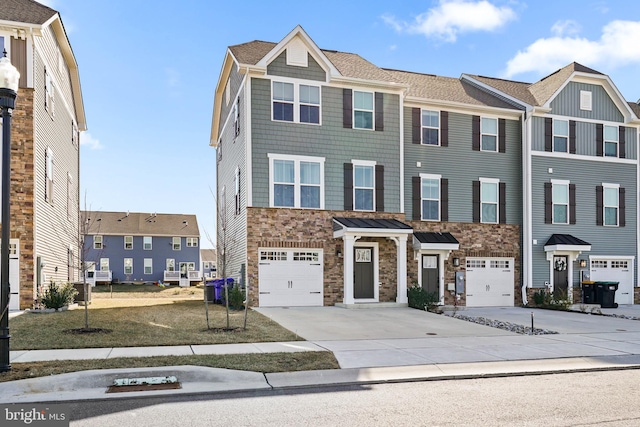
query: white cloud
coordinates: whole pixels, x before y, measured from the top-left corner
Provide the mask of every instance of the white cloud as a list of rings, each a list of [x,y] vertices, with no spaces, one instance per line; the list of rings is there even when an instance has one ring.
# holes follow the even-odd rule
[[[413,23],[400,22],[392,16],[386,15],[381,18],[398,32],[406,32],[422,34],[428,37],[435,37],[448,42],[455,42],[459,33],[486,31],[493,31],[503,26],[508,22],[516,18],[516,13],[509,7],[498,7],[486,0],[475,1],[459,0],[440,0],[439,5],[416,17]]]
[[[89,149],[96,150],[100,150],[104,148],[104,147],[100,142],[99,140],[93,137],[92,136],[89,132],[81,132],[80,137],[80,144],[89,148]]]
[[[580,25],[576,21],[570,20],[565,20],[561,21],[558,21],[552,26],[551,31],[554,35],[559,37],[571,35],[577,35],[580,31]]]
[[[640,21],[623,21],[617,20],[609,23],[603,28],[600,40],[589,40],[576,35],[568,36],[559,35],[554,37],[538,39],[524,50],[517,53],[513,58],[508,61],[503,76],[509,78],[515,75],[528,72],[549,73],[574,61],[590,67],[605,65],[609,69],[633,63],[640,63]]]

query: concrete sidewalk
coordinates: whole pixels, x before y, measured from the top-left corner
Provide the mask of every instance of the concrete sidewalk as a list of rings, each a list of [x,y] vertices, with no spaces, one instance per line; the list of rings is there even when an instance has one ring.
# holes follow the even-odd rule
[[[547,310],[535,310],[536,327],[555,330],[559,334],[530,336],[479,325],[450,317],[406,308],[392,308],[352,310],[334,307],[261,309],[256,310],[308,340],[294,342],[114,348],[11,351],[11,363],[52,360],[106,359],[117,357],[144,357],[166,355],[265,353],[274,352],[333,351],[342,369],[332,370],[266,374],[190,366],[87,371],[40,378],[0,383],[0,403],[115,398],[182,393],[211,393],[244,390],[266,390],[325,385],[358,384],[395,381],[412,381],[613,369],[640,369],[640,321],[635,320]],[[115,378],[175,375],[183,387],[179,390],[166,390],[104,394]],[[503,308],[465,309],[460,314],[522,324],[530,323],[531,309],[511,307]],[[640,318],[640,307],[629,306],[616,309],[615,314]]]

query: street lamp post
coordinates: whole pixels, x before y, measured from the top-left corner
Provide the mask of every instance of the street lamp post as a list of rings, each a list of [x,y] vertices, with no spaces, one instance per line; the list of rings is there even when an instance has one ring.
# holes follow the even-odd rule
[[[10,231],[10,184],[11,124],[12,112],[15,107],[20,74],[10,61],[5,50],[4,55],[0,60],[0,105],[2,121],[2,145],[1,168],[1,212],[0,219],[2,226],[0,242],[0,309],[2,310],[0,320],[0,372],[5,372],[11,369],[10,361],[9,342],[10,338],[8,320],[10,286],[9,281],[9,253]]]

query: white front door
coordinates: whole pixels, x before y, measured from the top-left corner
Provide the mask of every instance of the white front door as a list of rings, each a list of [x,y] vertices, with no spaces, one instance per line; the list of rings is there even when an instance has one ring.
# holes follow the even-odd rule
[[[471,307],[494,306],[514,306],[514,258],[480,258],[470,257],[466,259],[466,306]]]
[[[259,249],[259,306],[263,307],[286,306],[323,306],[323,253],[321,249],[292,249],[277,248],[273,249]]]

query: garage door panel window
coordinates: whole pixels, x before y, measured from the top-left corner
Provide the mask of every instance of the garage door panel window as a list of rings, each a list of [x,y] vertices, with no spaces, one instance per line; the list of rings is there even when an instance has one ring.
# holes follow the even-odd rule
[[[271,177],[270,192],[270,207],[284,207],[307,208],[324,209],[324,158],[318,158],[302,156],[284,156],[269,154],[270,160]]]
[[[503,269],[508,269],[510,268],[508,260],[492,260],[490,263],[490,268]]]
[[[598,268],[607,268],[607,261],[605,260],[595,260],[591,261],[591,268],[597,269]]]
[[[467,268],[486,268],[486,261],[484,260],[467,260],[466,265]]]
[[[293,260],[296,261],[303,261],[318,262],[319,260],[319,253],[317,252],[294,252],[293,255]]]
[[[261,251],[260,254],[260,260],[263,261],[286,261],[287,259],[287,252],[285,251]]]
[[[618,260],[614,260],[616,261],[611,261],[611,268],[618,269],[628,269],[628,261]]]

